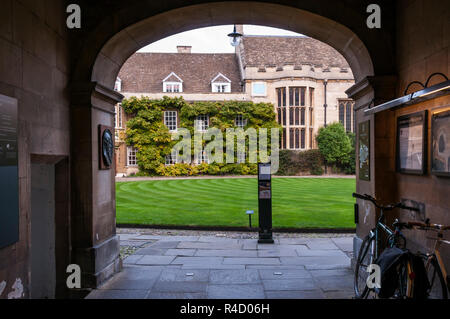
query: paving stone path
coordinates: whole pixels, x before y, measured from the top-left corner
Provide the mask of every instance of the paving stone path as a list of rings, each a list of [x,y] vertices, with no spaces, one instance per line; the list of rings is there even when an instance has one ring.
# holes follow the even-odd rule
[[[202,235],[172,236],[125,233],[120,235],[121,245],[125,250],[124,268],[122,272],[86,297],[92,299],[121,299],[125,298],[144,299],[176,298],[181,299],[273,299],[280,298],[347,299],[353,297],[353,274],[350,267],[350,258],[352,250],[352,237],[296,237],[292,238],[276,237],[274,245],[260,245],[255,238],[244,239]]]

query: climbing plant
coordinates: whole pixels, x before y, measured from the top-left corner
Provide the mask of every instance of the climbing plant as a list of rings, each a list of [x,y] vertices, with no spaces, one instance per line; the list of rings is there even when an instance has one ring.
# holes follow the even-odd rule
[[[246,122],[245,131],[249,128],[267,128],[268,151],[270,155],[270,146],[271,128],[281,128],[276,121],[276,116],[273,105],[269,103],[258,103],[238,101],[208,102],[201,102],[187,103],[182,97],[174,98],[150,99],[146,97],[131,97],[122,101],[122,106],[125,112],[134,116],[127,122],[126,139],[126,144],[137,148],[137,160],[141,175],[187,176],[207,174],[212,175],[236,174],[245,175],[257,173],[257,165],[253,163],[248,163],[248,157],[245,163],[237,163],[236,157],[233,164],[219,163],[195,165],[183,163],[165,166],[165,157],[170,154],[174,145],[180,141],[172,139],[172,135],[163,122],[164,110],[177,110],[180,119],[179,126],[190,131],[191,136],[194,136],[194,122],[199,115],[209,115],[209,127],[216,128],[222,132],[224,139],[224,157],[226,153],[225,146],[226,136],[226,130],[230,128],[236,128],[235,118],[240,114]],[[194,154],[194,143],[191,143],[191,154]],[[247,150],[249,142],[247,138],[246,145]]]

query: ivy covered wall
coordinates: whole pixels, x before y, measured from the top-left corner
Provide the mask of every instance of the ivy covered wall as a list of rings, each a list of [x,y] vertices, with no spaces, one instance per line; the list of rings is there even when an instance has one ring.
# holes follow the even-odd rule
[[[236,128],[236,117],[241,116],[246,122],[244,130],[251,128],[268,128],[268,151],[270,155],[270,137],[272,128],[280,128],[281,134],[281,126],[277,123],[273,105],[269,103],[259,103],[236,101],[212,102],[200,102],[188,103],[182,98],[173,98],[165,97],[159,100],[154,100],[144,97],[132,97],[121,102],[124,111],[133,117],[127,122],[127,127],[125,139],[127,145],[137,148],[137,160],[139,168],[139,175],[184,176],[205,175],[224,175],[228,174],[249,175],[257,175],[257,164],[248,162],[248,155],[245,163],[237,163],[237,157],[233,164],[226,164],[225,158],[223,164],[217,163],[193,165],[185,163],[179,163],[171,165],[165,165],[166,156],[170,154],[174,145],[180,142],[172,139],[172,134],[164,124],[163,119],[165,110],[178,110],[178,128],[184,128],[189,130],[194,137],[194,121],[201,115],[209,115],[209,127],[219,129],[222,133],[225,141],[227,128]],[[191,142],[192,155],[194,146]],[[248,139],[246,145],[248,149]],[[224,157],[226,152],[224,148]]]

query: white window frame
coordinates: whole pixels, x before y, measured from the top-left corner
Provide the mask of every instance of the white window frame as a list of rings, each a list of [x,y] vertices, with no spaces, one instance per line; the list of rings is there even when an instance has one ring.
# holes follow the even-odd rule
[[[196,154],[195,159],[195,163],[198,165],[205,163],[208,164],[210,163],[208,155],[206,151],[204,150],[200,151],[202,152]]]
[[[173,151],[168,155],[166,155],[165,160],[165,166],[170,166],[178,163],[178,155],[176,151],[175,150],[171,150]]]
[[[212,83],[212,92],[215,93],[231,93],[231,84],[229,83],[219,82],[215,82],[217,83]]]
[[[209,115],[207,114],[201,114],[203,115],[198,115],[195,120],[197,125],[196,126],[197,131],[202,132],[206,132],[209,128]]]
[[[267,96],[267,83],[265,82],[252,82],[252,96]],[[255,93],[255,88],[254,90],[255,85],[264,85],[264,93]]]
[[[164,111],[164,124],[169,130],[169,132],[176,132],[178,128],[178,112],[175,110],[166,110],[168,111]],[[175,114],[174,119],[174,125],[173,122],[173,113]],[[175,127],[175,129],[173,129],[173,124]]]
[[[117,77],[115,83],[115,85],[114,90],[118,92],[121,92],[122,81],[121,79]]]
[[[182,93],[183,91],[183,80],[177,75],[173,72],[172,72],[164,79],[163,80],[163,92],[166,93]],[[175,92],[175,91],[172,90],[170,91],[169,92],[168,87],[176,85],[180,86],[179,87],[179,90]],[[168,79],[172,77],[173,76],[179,80],[177,81],[167,81]]]
[[[236,116],[235,121],[235,126],[239,128],[245,128],[245,127],[247,124],[247,119],[244,118],[242,114],[240,114]]]
[[[211,82],[211,86],[213,94],[214,93],[231,93],[231,83],[232,81],[226,77],[226,76],[219,72],[213,79]],[[216,82],[217,78],[218,79],[222,78],[220,82],[218,81]],[[224,79],[225,81],[222,80]]]
[[[121,104],[116,104],[115,109],[115,129],[122,129],[123,127],[123,116]]]
[[[163,87],[163,92],[166,93],[182,93],[183,89],[182,83],[180,82],[164,82]],[[178,86],[178,90],[170,89],[171,88],[175,86]]]
[[[135,147],[129,146],[127,148],[127,166],[130,167],[134,167],[138,166],[137,162],[137,158],[136,156],[138,151]]]

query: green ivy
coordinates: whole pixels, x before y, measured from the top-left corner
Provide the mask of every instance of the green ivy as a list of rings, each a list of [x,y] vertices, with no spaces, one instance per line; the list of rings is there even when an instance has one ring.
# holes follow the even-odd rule
[[[162,99],[150,99],[146,97],[133,97],[123,100],[122,107],[126,113],[134,115],[127,123],[126,138],[127,145],[132,145],[138,149],[137,160],[141,175],[184,176],[190,176],[206,174],[211,175],[224,175],[229,174],[250,175],[257,174],[257,165],[249,163],[243,164],[221,164],[215,163],[198,165],[178,164],[165,167],[165,156],[169,155],[174,145],[180,141],[172,141],[171,133],[163,123],[163,110],[174,109],[179,110],[180,127],[188,129],[193,137],[194,131],[194,122],[198,115],[209,115],[210,127],[219,128],[226,141],[226,128],[235,128],[235,120],[238,115],[242,115],[247,122],[245,129],[252,128],[268,128],[268,151],[270,155],[270,128],[282,128],[277,122],[273,104],[269,103],[259,103],[236,101],[212,102],[201,102],[187,103],[182,97],[170,98],[166,96]],[[226,152],[224,142],[224,157]],[[246,143],[248,148],[248,140]]]

